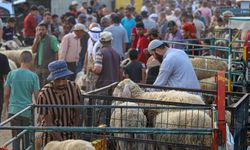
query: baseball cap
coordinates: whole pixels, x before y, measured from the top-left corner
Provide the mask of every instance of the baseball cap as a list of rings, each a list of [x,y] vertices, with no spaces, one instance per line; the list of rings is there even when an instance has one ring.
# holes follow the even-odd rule
[[[161,46],[162,45],[163,45],[165,44],[161,41],[157,39],[156,39],[152,41],[151,41],[148,46],[148,49],[149,53],[152,53],[154,50],[155,49]]]
[[[107,31],[103,31],[105,32],[101,32],[100,35],[100,41],[106,42],[109,41],[113,40],[112,33]]]

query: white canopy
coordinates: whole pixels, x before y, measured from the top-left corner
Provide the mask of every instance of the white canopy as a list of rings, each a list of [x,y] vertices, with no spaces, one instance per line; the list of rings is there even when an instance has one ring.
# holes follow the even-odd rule
[[[233,29],[246,30],[250,30],[250,17],[230,17],[229,20],[229,28]]]

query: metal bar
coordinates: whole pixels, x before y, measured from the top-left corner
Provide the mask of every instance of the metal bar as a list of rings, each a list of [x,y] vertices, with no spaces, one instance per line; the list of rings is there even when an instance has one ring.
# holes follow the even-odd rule
[[[31,108],[31,106],[29,106],[25,108],[14,115],[1,123],[0,122],[0,127],[3,126],[8,123],[13,119],[21,114]]]
[[[129,133],[148,134],[183,134],[202,135],[212,135],[212,132],[216,130],[218,129],[206,128],[159,128],[129,128],[131,127],[123,128],[114,128],[108,127],[104,128],[92,127],[75,127],[69,126],[71,127],[65,127],[51,126],[45,127],[41,126],[37,127],[27,126],[8,126],[10,127],[3,126],[5,127],[0,127],[1,130],[14,130],[18,129],[33,130],[37,132],[52,132],[56,130],[58,132],[77,132],[96,133]]]
[[[29,131],[27,129],[23,129],[23,131],[19,133],[19,134],[8,141],[2,145],[2,147],[6,147],[12,143],[12,142],[16,140],[22,136],[27,132]],[[11,130],[12,130],[12,129],[11,128]]]
[[[82,108],[84,107],[89,108],[87,107],[92,108],[109,108],[107,109],[114,108],[129,108],[133,109],[137,108],[152,109],[203,109],[201,110],[207,109],[211,109],[211,107],[206,105],[198,105],[182,106],[123,106],[107,105],[37,105],[34,107],[44,107],[48,108],[51,107],[68,108]]]
[[[92,91],[85,93],[86,94],[92,94],[100,92],[111,88],[117,85],[118,83],[119,82],[115,82],[107,86],[101,87],[103,88],[96,89]]]

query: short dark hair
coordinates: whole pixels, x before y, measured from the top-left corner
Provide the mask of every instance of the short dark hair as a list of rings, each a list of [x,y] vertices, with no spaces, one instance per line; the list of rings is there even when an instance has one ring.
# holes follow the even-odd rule
[[[157,28],[153,28],[148,31],[148,35],[153,35],[151,36],[158,37],[159,36],[159,32]]]
[[[121,18],[120,18],[119,14],[115,13],[112,13],[110,17],[113,22],[117,24],[120,23]]]
[[[28,63],[32,61],[32,53],[29,51],[23,51],[20,56],[20,62],[23,63]]]
[[[48,25],[45,23],[39,23],[38,26],[41,27],[46,27],[44,28],[48,29]]]
[[[133,49],[129,51],[129,58],[132,60],[136,60],[138,56],[138,51],[134,49]]]
[[[144,28],[144,23],[143,22],[140,22],[136,23],[136,28]]]
[[[34,5],[32,5],[30,9],[32,11],[38,11],[38,7]]]
[[[45,15],[51,16],[51,13],[48,11],[46,11],[43,16],[47,16]]]
[[[60,17],[56,14],[53,14],[52,17],[53,18],[57,18]]]
[[[15,23],[16,22],[15,18],[11,17],[10,17],[7,22],[10,23]]]

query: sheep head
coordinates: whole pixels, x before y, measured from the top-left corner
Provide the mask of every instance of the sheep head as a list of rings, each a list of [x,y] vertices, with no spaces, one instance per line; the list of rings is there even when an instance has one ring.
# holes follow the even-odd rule
[[[113,96],[120,97],[132,98],[140,96],[143,92],[143,90],[138,86],[140,85],[138,85],[131,80],[129,79],[125,79],[119,83],[114,90],[113,95]]]

